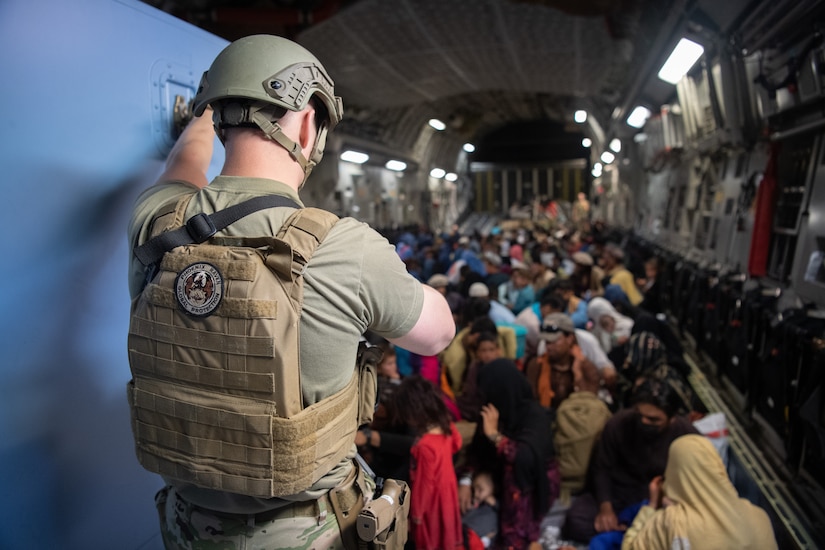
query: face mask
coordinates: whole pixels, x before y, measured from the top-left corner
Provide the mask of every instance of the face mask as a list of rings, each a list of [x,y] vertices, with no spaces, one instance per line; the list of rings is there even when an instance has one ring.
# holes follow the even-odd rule
[[[663,430],[658,426],[647,424],[642,421],[641,417],[638,417],[637,422],[637,430],[641,438],[646,441],[649,441],[654,439],[661,434]]]

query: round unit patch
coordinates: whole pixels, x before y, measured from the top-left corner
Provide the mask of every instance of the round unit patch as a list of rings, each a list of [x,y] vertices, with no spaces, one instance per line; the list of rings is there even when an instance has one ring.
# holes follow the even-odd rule
[[[222,276],[216,267],[208,263],[196,263],[190,265],[180,272],[175,282],[175,293],[177,301],[183,310],[192,316],[203,317],[211,315],[220,304],[223,294],[223,280]]]

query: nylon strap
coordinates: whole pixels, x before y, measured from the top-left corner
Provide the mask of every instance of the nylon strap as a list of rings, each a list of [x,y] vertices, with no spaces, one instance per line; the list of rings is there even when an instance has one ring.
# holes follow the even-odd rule
[[[287,137],[283,132],[279,124],[271,122],[266,116],[259,111],[255,111],[250,115],[251,120],[262,130],[266,137],[278,143],[288,152],[292,159],[300,165],[305,174],[307,174],[307,167],[311,164],[304,156],[298,144]],[[312,166],[316,164],[313,161]]]
[[[163,256],[167,252],[179,246],[202,243],[236,221],[248,215],[263,209],[277,207],[284,207],[301,208],[299,204],[287,197],[279,195],[268,195],[254,198],[209,215],[202,213],[197,214],[188,219],[183,227],[173,230],[167,231],[151,239],[142,245],[134,249],[134,254],[143,265],[147,267],[156,264]]]

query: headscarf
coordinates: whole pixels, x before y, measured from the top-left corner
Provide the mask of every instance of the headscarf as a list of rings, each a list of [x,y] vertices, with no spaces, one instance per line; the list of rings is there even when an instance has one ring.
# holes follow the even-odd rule
[[[534,493],[534,509],[537,514],[543,514],[550,505],[550,489],[547,477],[547,463],[554,455],[552,440],[552,415],[542,407],[534,397],[531,386],[523,374],[515,368],[512,362],[505,359],[497,359],[483,366],[478,376],[479,388],[485,401],[494,405],[499,412],[499,431],[505,436],[518,442],[518,448],[514,462],[514,470],[515,482],[520,489]],[[479,439],[484,439],[482,425],[479,421],[473,447],[481,447]]]
[[[667,350],[660,340],[655,334],[645,331],[633,333],[628,342],[628,352],[624,363],[621,370],[623,376],[632,382],[639,376],[667,362]]]
[[[646,332],[655,335],[661,343],[666,353],[666,359],[668,364],[680,371],[683,375],[687,376],[690,370],[683,356],[683,347],[679,340],[669,326],[663,321],[648,313],[640,313],[635,320],[631,332],[632,336],[638,333]]]
[[[640,377],[656,380],[667,385],[672,392],[678,397],[678,405],[674,414],[681,415],[688,415],[693,409],[693,392],[689,383],[685,377],[676,369],[667,363],[662,363],[646,372],[640,373]]]
[[[605,352],[609,352],[614,346],[613,336],[618,339],[624,337],[629,338],[634,322],[631,318],[621,315],[606,299],[599,297],[595,297],[588,303],[587,310],[588,317],[594,322],[592,331],[599,341],[602,348]],[[615,323],[615,327],[612,333],[604,330],[599,323],[599,319],[606,315],[612,317]]]
[[[709,549],[740,548],[777,548],[769,518],[766,513],[746,500],[739,497],[727,474],[725,467],[716,449],[705,436],[690,434],[677,438],[670,446],[663,487],[664,494],[675,503],[664,510],[666,516],[670,540],[674,548],[678,548],[677,543],[690,540],[691,535],[696,546]]]

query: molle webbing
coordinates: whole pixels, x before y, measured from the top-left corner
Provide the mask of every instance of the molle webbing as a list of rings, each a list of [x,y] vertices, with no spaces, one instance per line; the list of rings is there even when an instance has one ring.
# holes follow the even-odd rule
[[[133,378],[128,387],[138,459],[148,470],[204,487],[264,498],[291,495],[306,489],[344,458],[351,447],[359,415],[359,372],[340,392],[304,409],[302,401],[299,360],[299,329],[303,295],[303,270],[338,217],[318,209],[298,209],[287,219],[276,237],[245,238],[215,237],[204,243],[179,246],[163,256],[159,270],[133,306],[129,337],[129,355]],[[217,308],[204,318],[188,315],[179,305],[175,290],[178,274],[198,262],[214,267],[222,278],[223,295]],[[182,226],[189,195],[162,210],[153,227],[152,236]]]
[[[207,396],[185,387],[176,388],[171,398],[162,394],[168,390],[162,382],[136,379],[129,387],[130,404],[133,410],[133,430],[138,441],[138,456],[142,465],[151,471],[200,486],[264,498],[289,495],[305,490],[326,473],[346,455],[354,437],[353,426],[357,425],[358,388],[357,373],[344,389],[323,401],[311,406],[289,419],[280,418],[260,410],[260,402],[233,400],[233,410],[227,410],[226,403],[214,396]]]

